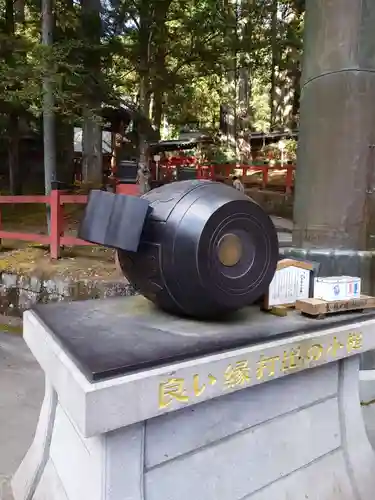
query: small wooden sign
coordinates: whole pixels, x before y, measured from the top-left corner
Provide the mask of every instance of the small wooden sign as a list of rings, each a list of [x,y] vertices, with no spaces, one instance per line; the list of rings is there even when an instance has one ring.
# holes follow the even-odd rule
[[[269,287],[268,293],[265,295],[264,308],[268,310],[282,306],[289,307],[294,306],[297,300],[309,298],[312,294],[313,275],[316,270],[316,263],[286,258],[279,261],[277,267],[274,277]]]
[[[345,300],[326,301],[322,299],[312,298],[297,301],[295,305],[296,309],[302,313],[314,317],[321,317],[328,314],[345,312],[366,309],[375,307],[375,298],[370,296],[362,295],[358,298],[353,298]]]

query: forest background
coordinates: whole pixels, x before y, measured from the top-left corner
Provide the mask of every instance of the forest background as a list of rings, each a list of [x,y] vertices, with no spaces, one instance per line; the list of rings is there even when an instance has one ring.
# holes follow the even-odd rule
[[[150,120],[159,138],[176,138],[181,130],[199,129],[214,133],[222,129],[234,144],[251,133],[298,129],[304,8],[304,0],[4,0],[0,1],[0,155],[12,195],[20,193],[28,165],[22,150],[24,137],[33,135],[42,139],[43,125],[49,127],[50,162],[58,179],[70,178],[73,165],[73,133],[75,125],[83,128],[83,158],[85,181],[94,182],[101,174],[101,164],[94,152],[100,147],[102,126],[101,109],[105,106],[117,107],[124,101],[135,103]],[[43,139],[38,147],[43,151]]]

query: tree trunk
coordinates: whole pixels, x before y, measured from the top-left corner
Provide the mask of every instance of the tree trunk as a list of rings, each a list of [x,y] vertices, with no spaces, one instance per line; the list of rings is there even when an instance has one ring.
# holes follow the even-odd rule
[[[147,145],[145,133],[143,123],[139,123],[138,134],[139,160],[139,170],[138,179],[143,179],[145,185],[149,184],[148,183],[149,172],[148,172],[147,149]],[[149,117],[149,112],[150,102],[148,90],[148,76],[144,75],[140,75],[140,85],[139,100],[140,108],[147,118]],[[142,190],[145,192],[148,190],[146,188]]]
[[[251,60],[251,54],[253,50],[252,14],[254,8],[252,0],[242,0],[241,7],[241,51],[239,81],[239,96],[242,119],[242,127],[248,130],[250,129],[252,120],[250,103],[251,99],[251,79],[252,75]]]
[[[159,138],[160,140],[161,134],[160,130],[161,128],[163,113],[163,104],[164,94],[161,88],[159,87],[154,90],[153,113],[152,119],[153,123],[153,124],[158,133]]]
[[[14,0],[15,18],[17,22],[18,23],[23,24],[25,21],[25,0]]]
[[[18,195],[22,194],[22,182],[20,173],[19,168],[19,121],[17,113],[11,112],[9,116],[8,125],[8,157],[9,179],[9,187],[11,195]]]
[[[150,67],[151,45],[152,37],[153,33],[151,28],[150,9],[148,0],[141,0],[139,12],[140,17],[139,22],[139,65],[138,69],[139,75],[139,105],[141,110],[146,117],[149,118],[150,110]]]
[[[54,100],[54,92],[51,72],[49,67],[43,79],[43,125],[44,147],[44,164],[45,186],[45,192],[47,195],[51,192],[52,181],[56,179],[56,148],[55,125]],[[47,47],[51,47],[53,43],[54,17],[53,12],[53,0],[42,0],[42,43]]]
[[[229,47],[233,48],[232,54],[233,56],[229,64],[229,67],[224,78],[225,100],[221,106],[221,120],[223,122],[228,147],[235,148],[236,144],[237,115],[237,107],[236,103],[237,99],[237,75],[238,35],[237,30],[238,26],[237,11],[237,6],[238,0],[235,1],[235,5],[233,5],[232,1],[224,0],[224,8],[226,15],[226,27],[225,38]]]
[[[297,46],[298,53],[296,53],[295,58],[295,65],[293,77],[293,84],[292,86],[294,90],[292,104],[291,119],[291,123],[290,125],[293,130],[298,128],[300,106],[301,92],[301,63],[299,57],[303,50],[302,44],[300,47]],[[294,11],[295,19],[299,24],[305,11],[305,0],[294,0]]]
[[[19,171],[19,119],[17,110],[12,107],[7,108],[8,120],[7,132],[8,138],[8,160],[9,182],[9,188],[11,195],[21,194],[22,190],[22,184]],[[5,13],[5,31],[8,37],[8,42],[4,48],[4,59],[9,65],[12,61],[12,40],[15,34],[15,8],[13,0],[6,0]]]
[[[84,119],[82,135],[82,177],[84,183],[97,186],[101,185],[103,180],[102,155],[102,134],[101,125],[95,117],[92,117],[90,111],[84,111]]]
[[[83,114],[84,118],[82,140],[82,175],[84,183],[92,185],[101,185],[103,180],[102,141],[102,131],[99,116],[102,104],[100,93],[98,94],[96,80],[90,75],[98,75],[101,71],[99,47],[101,35],[101,26],[100,11],[101,7],[100,0],[82,0],[82,24],[85,40],[88,45],[87,49],[86,64],[89,74],[87,85],[87,93],[85,107]]]
[[[153,102],[152,115],[153,123],[160,137],[160,131],[163,115],[164,93],[165,82],[167,78],[166,63],[168,29],[166,23],[168,17],[168,13],[172,0],[157,0],[155,12],[155,31],[154,40],[156,48],[155,61],[155,73],[153,87]]]
[[[66,122],[59,118],[57,124],[57,176],[58,180],[68,184],[72,183],[74,179],[74,125]]]
[[[270,128],[272,131],[275,127],[276,121],[276,102],[277,80],[276,76],[277,68],[279,57],[279,52],[277,34],[277,24],[278,4],[278,0],[273,0],[271,18],[271,49],[272,53],[271,72],[271,79],[270,102]]]
[[[139,107],[142,112],[145,116],[145,117],[149,118],[150,112],[150,106],[149,77],[148,70],[140,70],[139,97]]]
[[[150,12],[151,11],[148,0],[141,0],[139,12],[139,64],[138,68],[139,80],[139,106],[141,111],[145,117],[149,118],[150,112],[150,58],[152,35]],[[146,192],[149,188],[149,179],[150,175],[148,165],[146,136],[143,121],[138,124],[138,149],[139,157],[138,180],[142,192]]]
[[[67,117],[56,112],[56,157],[57,179],[60,181],[70,185],[74,182],[75,165],[74,164],[74,125]],[[54,25],[54,41],[58,42],[66,40],[77,40],[82,34],[75,24],[66,23],[66,17],[76,15],[73,0],[64,0],[56,6],[57,11],[55,16],[60,19],[60,23]],[[68,57],[68,62],[75,65],[75,53],[70,53]],[[67,89],[66,82],[63,80],[63,87],[66,92]],[[64,72],[63,67],[60,71]]]
[[[293,80],[293,88],[294,90],[292,103],[291,120],[290,127],[292,130],[298,128],[298,120],[300,105],[300,97],[301,93],[300,89],[301,71],[298,63],[298,66],[295,71],[296,71]]]

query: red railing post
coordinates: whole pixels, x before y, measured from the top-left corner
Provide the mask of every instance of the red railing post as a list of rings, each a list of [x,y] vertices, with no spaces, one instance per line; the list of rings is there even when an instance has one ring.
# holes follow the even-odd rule
[[[291,194],[292,190],[293,178],[293,172],[294,166],[290,166],[292,165],[285,167],[287,168],[286,179],[286,183],[285,190],[286,194]]]
[[[61,210],[60,199],[60,192],[57,190],[52,190],[49,197],[50,201],[51,214],[50,227],[50,255],[52,259],[58,259],[60,256],[60,248],[61,224],[61,218],[60,214]]]
[[[262,179],[262,188],[265,190],[268,184],[268,166],[266,165],[262,167],[262,174],[263,172]]]
[[[1,231],[2,221],[2,217],[1,208],[1,204],[0,207],[0,229]],[[2,244],[2,239],[0,237],[0,248]]]
[[[215,169],[215,165],[210,165],[209,170],[210,174],[209,174],[211,178],[212,181],[215,181],[216,177]]]

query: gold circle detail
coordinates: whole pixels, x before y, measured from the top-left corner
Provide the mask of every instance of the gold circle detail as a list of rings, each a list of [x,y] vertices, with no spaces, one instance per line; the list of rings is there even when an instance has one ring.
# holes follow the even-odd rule
[[[236,265],[239,261],[242,255],[242,244],[240,238],[234,234],[230,233],[223,236],[220,240],[218,246],[218,256],[221,263],[225,266],[230,267]]]

